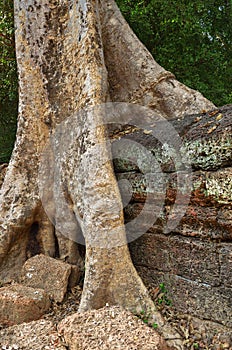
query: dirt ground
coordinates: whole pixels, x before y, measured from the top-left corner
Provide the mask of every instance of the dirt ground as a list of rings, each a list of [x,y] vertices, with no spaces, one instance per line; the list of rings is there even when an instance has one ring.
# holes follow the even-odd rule
[[[146,325],[147,320],[145,316],[141,315],[141,320],[136,318],[131,314],[117,308],[112,312],[117,316],[109,317],[109,313],[105,309],[86,312],[78,322],[84,322],[78,326],[80,331],[77,337],[82,344],[80,350],[116,349],[127,350],[153,350],[158,349],[154,342],[154,334],[156,334],[153,328]],[[69,291],[62,303],[53,303],[48,313],[43,316],[41,320],[28,323],[22,325],[5,328],[0,329],[0,350],[51,350],[80,349],[77,347],[73,347],[66,343],[60,334],[57,333],[57,326],[63,319],[77,312],[82,290],[78,285]],[[183,339],[184,349],[196,350],[197,349],[219,350],[224,349],[232,350],[232,340],[231,331],[225,332],[225,328],[208,321],[202,322],[201,320],[185,315],[181,315],[176,312],[160,288],[157,288],[155,302],[165,318],[181,335]],[[121,339],[122,343],[114,341],[115,333]],[[107,329],[114,329],[113,333],[107,336]],[[106,334],[103,341],[102,334]],[[215,325],[216,329],[212,330]],[[151,345],[153,341],[154,346]]]

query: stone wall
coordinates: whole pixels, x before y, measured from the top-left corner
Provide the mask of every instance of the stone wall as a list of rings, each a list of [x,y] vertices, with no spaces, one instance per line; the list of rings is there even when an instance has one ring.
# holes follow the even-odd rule
[[[148,191],[153,194],[154,202],[146,209],[148,217],[161,209],[158,218],[150,228],[139,238],[130,244],[131,255],[137,269],[146,285],[151,288],[156,288],[161,282],[165,284],[170,299],[178,311],[198,318],[215,322],[216,328],[220,325],[232,328],[232,190],[232,106],[230,105],[209,113],[196,116],[189,116],[182,120],[172,120],[173,124],[182,138],[182,153],[188,153],[191,159],[192,173],[192,181],[191,196],[184,216],[178,225],[170,232],[165,234],[163,229],[176,200],[177,188],[177,177],[171,156],[162,155],[162,146],[146,131],[137,131],[132,128],[132,133],[125,133],[127,139],[132,140],[141,144],[154,155],[159,162],[162,172],[160,176],[166,184],[165,195],[165,202],[162,208],[156,206],[160,203],[160,189],[156,186]],[[148,189],[138,165],[134,162],[135,154],[131,155],[129,149],[124,152],[124,159],[114,159],[115,173],[119,180],[125,179],[130,182],[131,190],[129,203],[124,208],[126,222],[130,221],[140,213],[147,198]],[[6,169],[7,165],[3,163],[0,167],[0,188]],[[123,184],[121,186],[122,197],[127,200],[128,196]],[[143,223],[139,224],[138,231],[144,232]],[[124,135],[121,130],[120,138]],[[139,160],[139,154],[135,155]],[[181,211],[181,201],[179,205]]]
[[[199,241],[194,238],[189,237],[156,235],[147,233],[135,242],[131,244],[131,251],[133,260],[137,268],[145,283],[149,286],[157,287],[161,282],[164,283],[169,293],[169,297],[172,301],[174,306],[181,312],[205,319],[220,323],[228,327],[232,327],[232,308],[231,304],[232,296],[232,247],[231,243],[220,243]]]
[[[191,157],[192,177],[191,196],[184,216],[178,225],[169,233],[163,233],[169,214],[175,203],[177,192],[177,175],[170,159],[162,157],[162,145],[158,144],[150,134],[140,130],[124,137],[140,143],[153,153],[159,163],[162,170],[160,174],[165,180],[165,202],[162,207],[158,218],[145,234],[130,244],[131,255],[135,265],[143,280],[147,286],[156,288],[161,282],[165,284],[170,299],[178,311],[204,320],[209,320],[226,327],[232,327],[232,191],[232,106],[230,105],[209,113],[196,116],[189,116],[180,121],[174,120],[173,123],[183,140],[182,149]],[[115,159],[115,169],[118,179],[125,179],[130,182],[131,199],[124,209],[126,222],[129,222],[138,216],[144,206],[146,199],[147,192],[151,193],[151,188],[146,188],[144,176],[140,171],[138,165],[127,161],[135,156],[124,150],[125,160]],[[154,204],[146,209],[148,217],[157,210],[158,200],[161,196],[158,186],[153,186]],[[127,191],[128,185],[122,182],[121,191],[123,197]],[[178,213],[178,205],[181,211],[181,200],[176,208]],[[143,231],[142,222],[138,230]]]

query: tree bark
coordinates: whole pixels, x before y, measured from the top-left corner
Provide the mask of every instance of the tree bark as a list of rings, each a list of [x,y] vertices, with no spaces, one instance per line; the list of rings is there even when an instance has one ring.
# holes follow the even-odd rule
[[[111,161],[97,164],[100,159],[111,159],[110,151],[107,145],[107,133],[102,114],[94,114],[92,107],[109,101],[135,103],[149,107],[157,115],[167,118],[176,117],[181,118],[187,113],[196,113],[214,108],[213,104],[203,97],[200,93],[190,89],[176,80],[173,74],[160,67],[130,29],[113,0],[96,1],[92,0],[70,1],[41,0],[32,4],[30,0],[21,1],[15,0],[16,47],[19,79],[19,109],[17,139],[1,192],[1,221],[1,235],[0,248],[1,270],[0,274],[3,281],[17,277],[22,265],[30,254],[30,240],[36,238],[40,252],[55,257],[65,256],[69,263],[78,263],[79,259],[77,242],[68,240],[74,236],[65,237],[50,221],[43,207],[40,196],[38,179],[41,156],[50,136],[55,134],[58,125],[66,121],[83,108],[90,108],[87,113],[80,113],[76,131],[80,139],[69,148],[73,153],[69,159],[70,163],[65,165],[57,150],[55,160],[63,166],[60,176],[64,178],[67,186],[65,190],[74,217],[81,218],[81,225],[77,218],[75,225],[76,232],[82,230],[86,246],[86,270],[84,288],[80,308],[81,312],[90,308],[99,308],[108,303],[121,305],[133,311],[150,310],[155,313],[154,306],[147,291],[132,264],[126,243],[122,203]],[[100,247],[93,244],[95,237],[112,233],[121,244],[109,247]],[[51,208],[53,223],[58,219],[59,210]],[[107,212],[105,202],[110,203]],[[159,324],[163,322],[157,314]],[[98,155],[99,147],[101,143],[101,153]]]

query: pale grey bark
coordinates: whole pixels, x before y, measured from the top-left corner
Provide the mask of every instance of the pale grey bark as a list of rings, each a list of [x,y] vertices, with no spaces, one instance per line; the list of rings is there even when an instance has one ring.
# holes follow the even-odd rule
[[[166,71],[155,62],[150,54],[139,41],[126,23],[113,0],[49,1],[42,0],[38,3],[28,0],[23,1],[15,0],[16,46],[20,86],[19,112],[17,140],[1,192],[0,225],[0,236],[1,278],[5,280],[16,276],[27,257],[27,247],[32,225],[36,222],[38,226],[38,236],[42,251],[54,257],[55,251],[55,231],[43,210],[38,188],[38,168],[42,151],[49,136],[54,133],[56,126],[82,108],[88,106],[93,106],[109,101],[122,101],[142,104],[150,107],[159,114],[168,118],[213,108],[213,104],[207,100],[199,93],[190,89],[178,82],[172,74]],[[132,310],[150,309],[156,313],[147,291],[132,265],[126,244],[113,248],[92,247],[91,242],[99,233],[99,227],[105,232],[110,232],[120,226],[117,234],[123,242],[125,235],[121,199],[111,162],[107,162],[99,169],[97,161],[93,162],[87,156],[82,168],[78,168],[83,151],[80,147],[73,155],[72,164],[68,170],[64,164],[63,174],[68,184],[68,193],[76,216],[82,215],[82,230],[86,243],[86,275],[80,310],[105,306],[106,302],[120,304]],[[78,126],[83,147],[94,155],[96,143],[102,143],[102,157],[110,158],[109,150],[106,146],[106,132],[101,115],[94,115],[90,113],[87,117],[83,114]],[[66,257],[69,262],[78,261],[76,243],[69,244],[60,231],[57,235],[61,255]],[[105,213],[104,200],[111,202],[111,209]],[[102,127],[91,128],[93,123]],[[114,218],[112,218],[112,208],[114,208]],[[93,130],[86,134],[87,129]]]
[[[104,1],[104,7],[102,15],[103,25],[102,31],[104,46],[104,50],[105,60],[109,78],[110,92],[111,101],[123,101],[136,103],[150,107],[159,114],[167,118],[181,117],[187,114],[198,113],[203,110],[208,110],[214,108],[213,103],[204,98],[199,92],[191,89],[177,81],[172,73],[168,72],[155,61],[152,56],[132,31],[124,19],[114,1],[110,0]]]

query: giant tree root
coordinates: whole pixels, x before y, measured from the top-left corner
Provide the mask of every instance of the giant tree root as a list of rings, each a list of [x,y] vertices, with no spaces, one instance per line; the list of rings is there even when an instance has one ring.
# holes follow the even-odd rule
[[[159,66],[129,28],[113,0],[96,0],[69,1],[43,0],[36,2],[15,0],[16,47],[20,88],[17,138],[14,150],[2,189],[0,201],[0,275],[3,279],[15,275],[27,257],[28,241],[34,241],[30,237],[39,237],[38,246],[45,254],[61,256],[70,261],[78,261],[78,250],[61,238],[62,232],[51,224],[42,209],[38,188],[39,165],[43,149],[51,135],[55,133],[56,127],[86,106],[94,106],[110,101],[121,101],[148,106],[159,115],[167,118],[180,117],[187,113],[196,113],[203,109],[208,110],[215,106],[199,93],[188,88],[176,80],[174,76]],[[67,163],[61,161],[63,169],[59,169],[65,178],[65,192],[70,199],[72,214],[80,224],[86,243],[86,271],[84,288],[80,310],[102,307],[106,303],[119,304],[131,310],[150,310],[157,318],[164,336],[167,328],[155,310],[147,291],[133,267],[126,245],[116,246],[106,249],[99,246],[93,247],[92,242],[102,229],[109,234],[118,226],[123,227],[123,215],[121,199],[111,162],[98,162],[96,156],[111,159],[106,142],[106,129],[102,116],[86,113],[81,116],[76,125],[78,132],[77,143]],[[123,228],[120,233],[121,243],[125,240],[125,232]],[[51,220],[55,226],[58,216],[54,215]],[[92,124],[101,125],[96,130],[92,130]],[[97,144],[102,144],[101,155],[98,151]],[[59,206],[57,199],[52,205]],[[57,246],[60,247],[61,253],[57,253]]]

